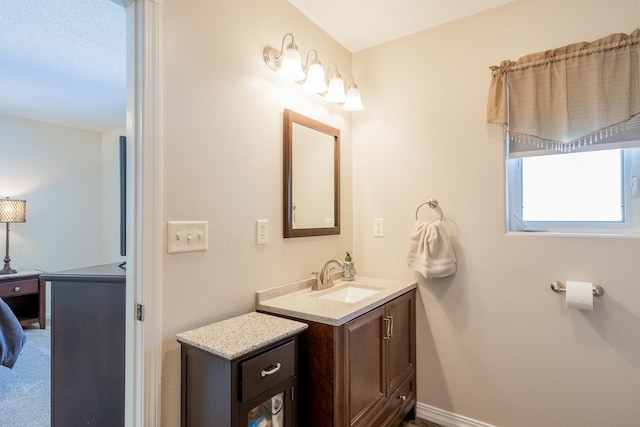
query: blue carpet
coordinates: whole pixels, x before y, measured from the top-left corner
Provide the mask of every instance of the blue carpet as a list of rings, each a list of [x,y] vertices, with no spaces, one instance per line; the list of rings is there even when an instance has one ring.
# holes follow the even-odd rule
[[[0,366],[0,427],[50,427],[50,366],[51,360],[50,327],[41,330],[36,324],[24,328],[27,340],[12,370]]]

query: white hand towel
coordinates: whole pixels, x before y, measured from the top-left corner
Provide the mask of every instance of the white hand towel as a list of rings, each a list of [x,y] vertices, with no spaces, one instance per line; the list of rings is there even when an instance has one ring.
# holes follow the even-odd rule
[[[444,224],[440,219],[432,223],[416,222],[411,237],[411,243],[409,253],[407,259],[407,264],[414,269],[419,272],[426,278],[437,278],[449,276],[456,272],[456,260],[447,231]]]

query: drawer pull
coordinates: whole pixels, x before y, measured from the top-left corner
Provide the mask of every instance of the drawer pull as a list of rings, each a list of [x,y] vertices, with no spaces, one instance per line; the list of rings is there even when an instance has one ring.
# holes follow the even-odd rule
[[[18,292],[22,289],[18,286],[17,286],[14,288],[14,292]]]
[[[399,398],[401,400],[404,402],[407,400],[407,396],[405,395],[400,395]]]
[[[261,377],[265,378],[264,377],[272,375],[279,371],[281,367],[281,364],[277,362],[276,366],[275,366],[270,369],[266,369],[261,371]]]

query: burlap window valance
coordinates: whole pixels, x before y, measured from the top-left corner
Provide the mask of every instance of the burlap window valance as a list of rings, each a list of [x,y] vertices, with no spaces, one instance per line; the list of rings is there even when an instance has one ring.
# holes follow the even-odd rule
[[[510,155],[515,157],[566,151],[635,146],[640,145],[640,28],[629,34],[614,34],[589,43],[583,42],[525,56],[515,61],[505,60],[500,65],[490,67],[492,71],[487,110],[487,122],[504,126],[509,144]]]

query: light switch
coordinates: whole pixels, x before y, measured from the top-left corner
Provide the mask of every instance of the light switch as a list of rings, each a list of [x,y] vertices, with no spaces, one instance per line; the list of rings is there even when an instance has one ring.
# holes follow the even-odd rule
[[[208,225],[207,221],[168,221],[168,253],[192,252],[197,251],[206,251],[208,248]]]

